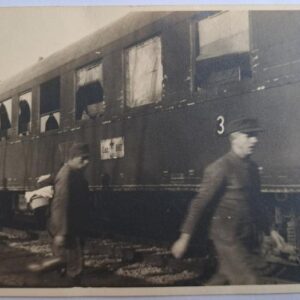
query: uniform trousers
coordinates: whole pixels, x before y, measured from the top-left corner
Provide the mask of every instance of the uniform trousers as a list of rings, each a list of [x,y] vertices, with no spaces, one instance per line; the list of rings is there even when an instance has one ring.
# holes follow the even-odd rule
[[[266,263],[259,252],[259,244],[258,237],[255,226],[250,223],[239,224],[238,229],[235,229],[237,224],[235,219],[226,220],[222,220],[215,222],[210,235],[214,245],[218,261],[218,268],[216,274],[207,283],[207,285],[221,285],[228,284],[233,285],[258,284],[260,280],[260,276],[259,269],[264,267]]]
[[[58,258],[58,264],[66,268],[66,272],[67,276],[73,278],[81,274],[83,269],[83,246],[84,244],[83,239],[77,236],[66,236],[62,244],[56,244],[53,238],[52,246],[52,250],[54,257]]]

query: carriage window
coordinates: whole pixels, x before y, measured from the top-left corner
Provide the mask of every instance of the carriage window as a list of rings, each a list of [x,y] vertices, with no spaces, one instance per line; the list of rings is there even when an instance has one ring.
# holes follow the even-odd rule
[[[0,103],[0,138],[2,139],[6,139],[9,135],[9,129],[11,128],[12,114],[12,99],[8,99]]]
[[[227,11],[209,17],[198,22],[199,46],[199,55],[197,58],[197,80],[198,84],[208,83],[219,83],[240,80],[246,77],[251,77],[251,72],[249,50],[250,52],[249,31],[249,15],[248,11]]]
[[[155,37],[130,48],[126,52],[126,94],[127,106],[132,107],[140,106],[161,101],[162,89],[163,72],[161,52],[161,41],[160,37]]]
[[[18,130],[18,134],[21,135],[26,135],[30,132],[31,126],[31,118],[32,98],[32,92],[28,92],[19,96],[19,115]]]
[[[103,86],[102,63],[95,63],[79,69],[76,73],[76,87],[77,85],[76,94],[76,114],[75,116],[77,120],[81,120],[99,117],[104,113],[105,107]]]
[[[42,84],[40,90],[40,131],[43,132],[51,130],[58,129],[60,122],[60,111],[59,113],[60,105],[60,82],[59,78],[56,78]]]

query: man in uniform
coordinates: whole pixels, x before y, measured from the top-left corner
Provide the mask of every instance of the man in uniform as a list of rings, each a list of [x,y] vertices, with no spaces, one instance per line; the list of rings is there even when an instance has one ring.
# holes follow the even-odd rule
[[[49,232],[52,239],[52,250],[55,257],[44,261],[40,264],[32,264],[28,266],[30,270],[38,272],[43,271],[61,268],[65,268],[67,276],[71,278],[79,278],[82,272],[83,266],[83,254],[82,256],[84,228],[87,221],[88,201],[88,184],[84,176],[84,171],[89,162],[89,148],[87,144],[79,143],[74,143],[70,149],[68,162],[62,166],[55,179],[54,196],[51,202],[50,211],[50,217],[48,227]]]
[[[257,133],[263,130],[259,127],[256,119],[242,118],[229,123],[227,131],[231,145],[231,150],[225,155],[208,166],[205,170],[201,187],[191,204],[186,218],[181,229],[181,234],[179,238],[174,244],[171,250],[175,258],[181,258],[185,252],[198,221],[205,214],[211,215],[209,234],[215,248],[218,259],[218,270],[208,283],[212,285],[231,284],[257,284],[259,278],[255,266],[258,256],[254,253],[258,245],[257,233],[262,232],[270,234],[270,212],[266,210],[260,198],[260,178],[257,166],[250,158],[255,146],[258,142]],[[282,238],[275,230],[271,230],[271,236],[278,246],[283,242]]]

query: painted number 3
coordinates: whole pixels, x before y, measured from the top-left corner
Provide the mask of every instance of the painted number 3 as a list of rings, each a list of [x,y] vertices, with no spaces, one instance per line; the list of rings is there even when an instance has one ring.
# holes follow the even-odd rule
[[[224,125],[225,121],[224,117],[220,115],[220,116],[217,117],[217,134],[220,135],[224,134],[225,130],[225,126]]]

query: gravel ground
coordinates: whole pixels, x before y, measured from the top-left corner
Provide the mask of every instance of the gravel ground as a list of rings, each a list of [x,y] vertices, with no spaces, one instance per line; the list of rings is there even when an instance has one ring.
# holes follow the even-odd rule
[[[187,285],[193,285],[198,278],[201,272],[195,266],[201,265],[201,261],[196,259],[189,259],[183,260],[179,263],[172,258],[167,247],[159,246],[154,246],[135,240],[127,240],[116,238],[88,239],[86,243],[84,255],[85,257],[85,270],[80,286],[88,286],[99,287],[103,286],[110,287],[118,286],[122,287],[159,286],[174,286],[184,283]],[[33,262],[37,262],[43,258],[51,256],[51,252],[47,235],[43,234],[38,237],[32,234],[26,234],[22,232],[8,230],[0,232],[0,242],[2,245],[0,252],[0,257],[5,257],[5,264],[0,265],[0,286],[17,287],[54,287],[67,286],[72,285],[67,279],[60,277],[58,273],[54,271],[43,274],[37,274],[31,273],[26,270],[26,264]]]
[[[16,230],[1,230],[0,235],[0,287],[68,287],[72,286],[89,287],[151,287],[174,286],[191,286],[200,285],[204,281],[212,267],[208,264],[210,260],[202,258],[188,258],[181,260],[176,260],[170,255],[169,246],[116,236],[108,238],[94,238],[87,239],[84,253],[85,259],[85,267],[83,277],[79,284],[72,282],[55,271],[39,274],[29,272],[26,267],[30,263],[39,261],[52,255],[47,234],[43,233],[27,233]],[[300,282],[300,274],[298,266],[283,267],[279,263],[273,269],[281,279],[274,278],[266,278],[266,283],[287,283]]]

